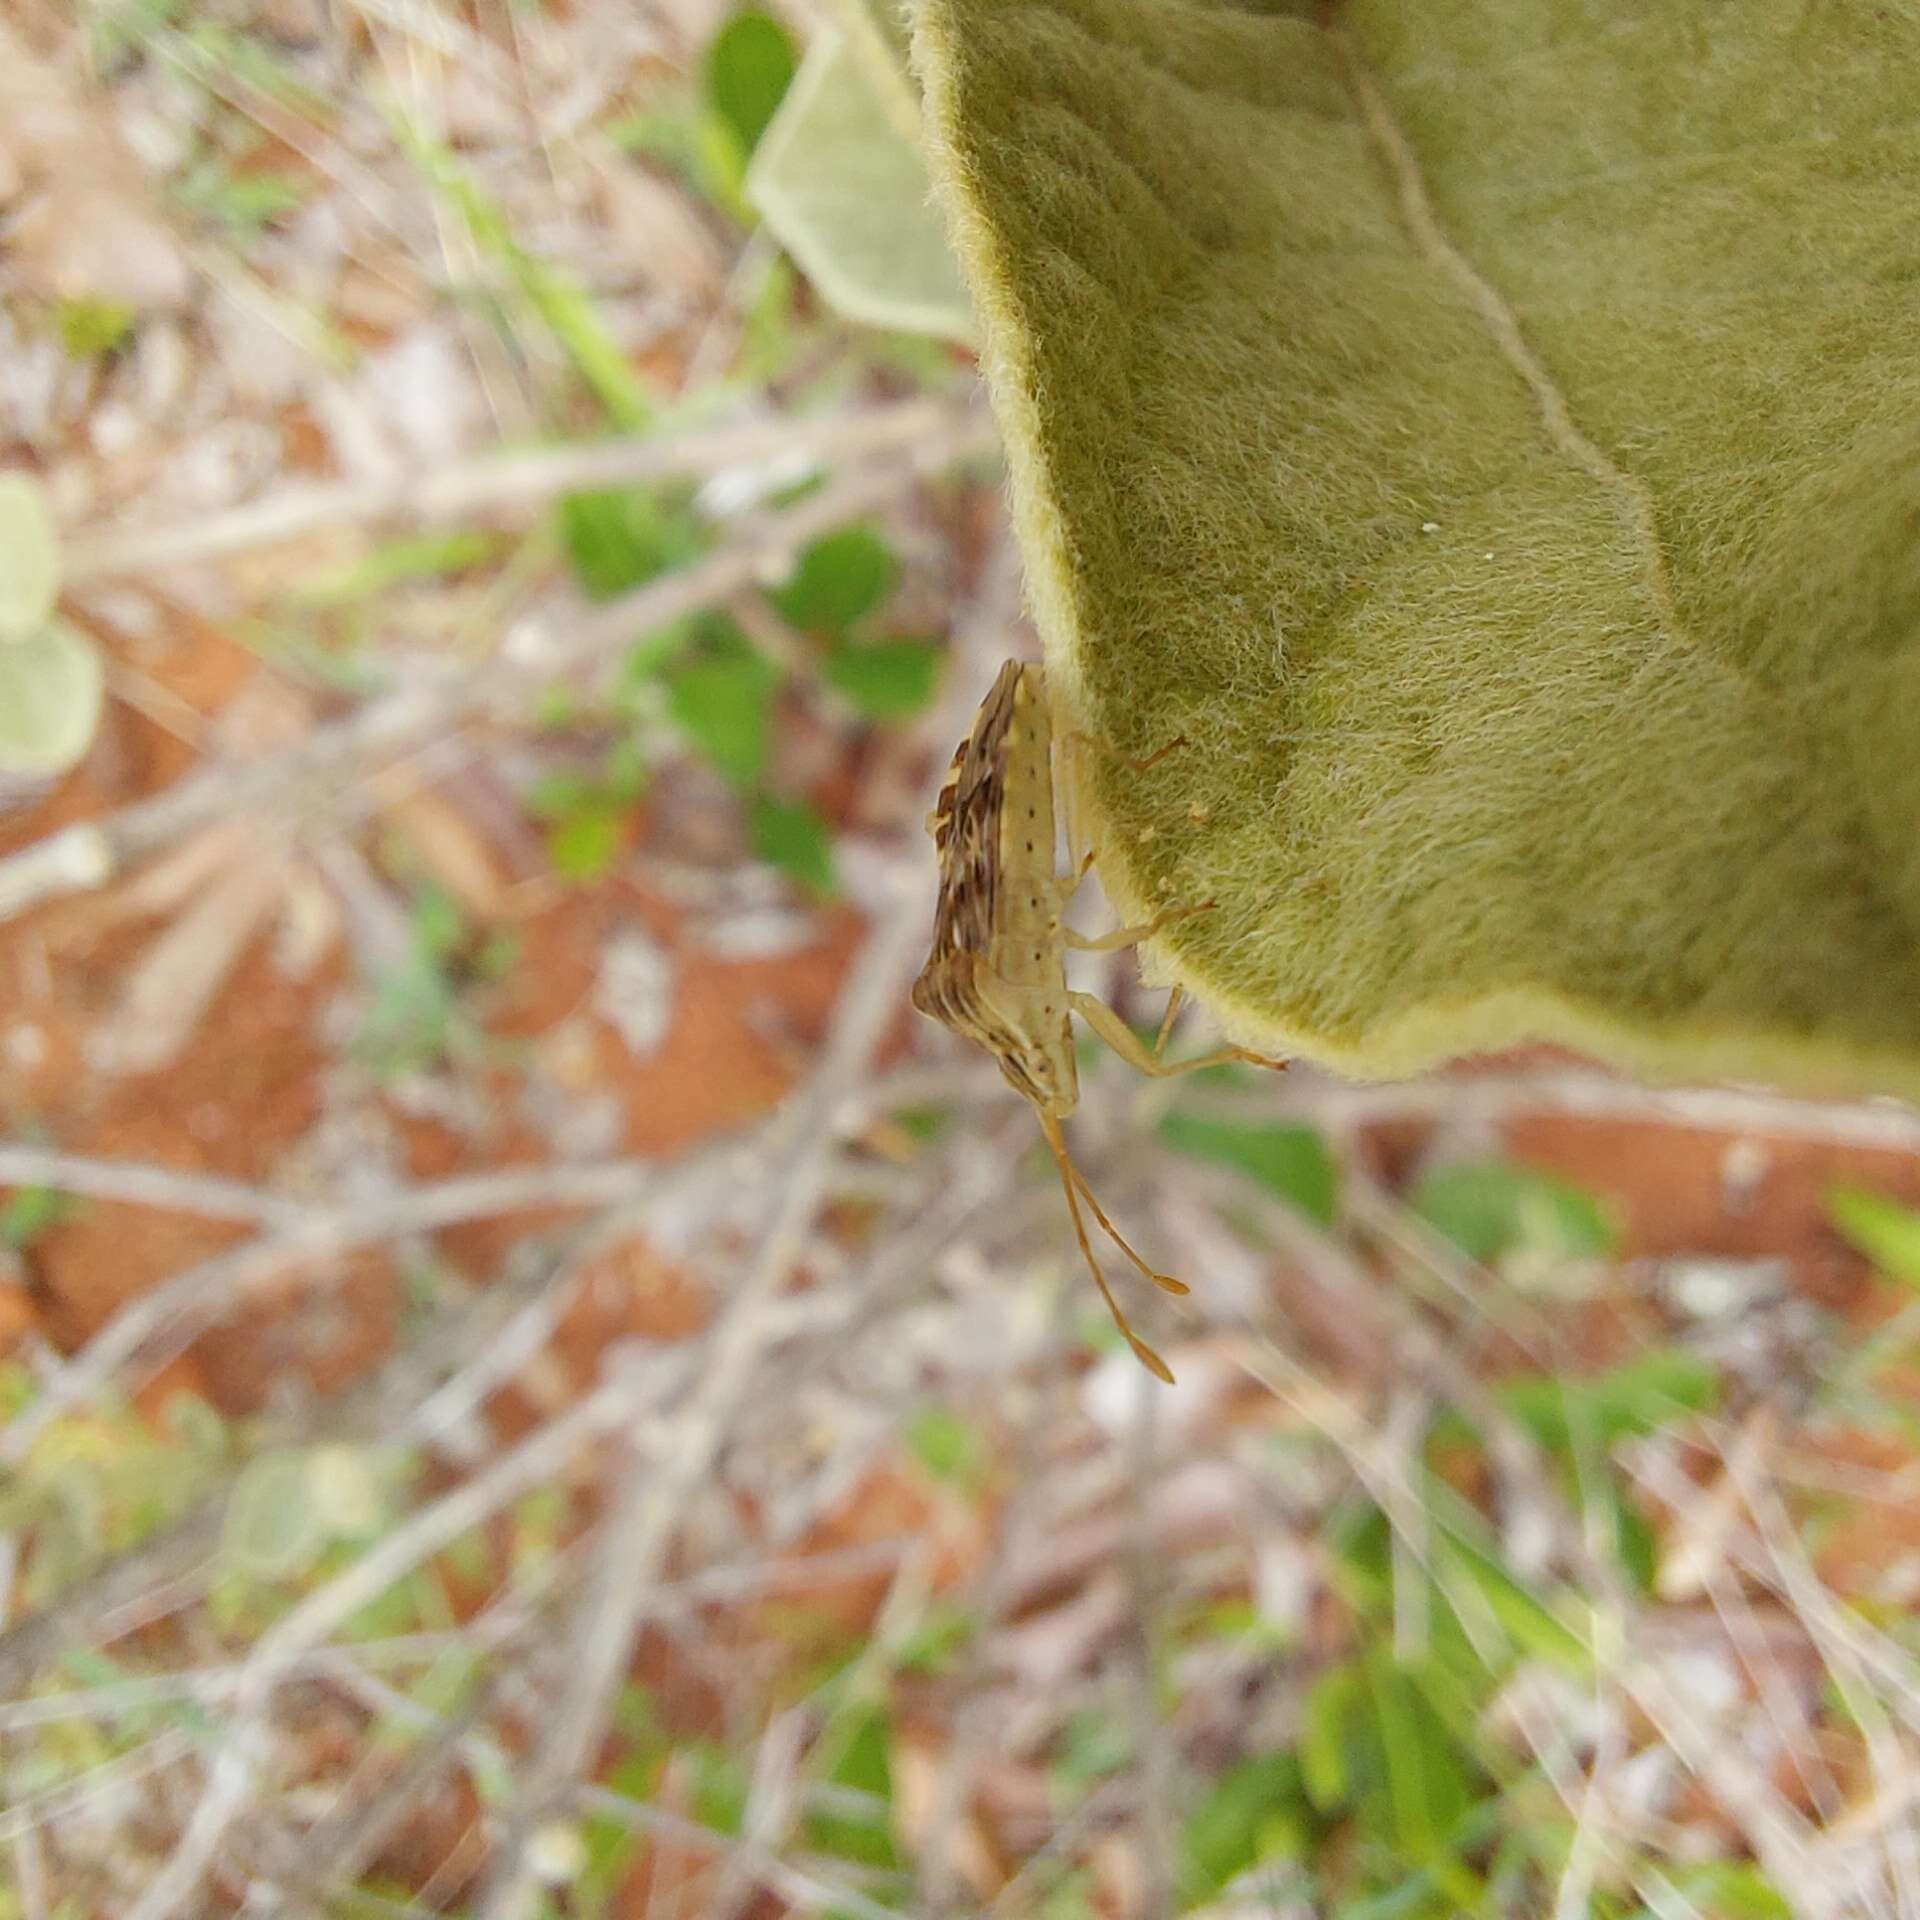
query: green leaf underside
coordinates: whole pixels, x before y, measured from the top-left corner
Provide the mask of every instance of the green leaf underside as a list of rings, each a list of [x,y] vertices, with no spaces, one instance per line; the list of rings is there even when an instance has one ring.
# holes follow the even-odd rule
[[[1129,915],[1169,898],[1219,902],[1166,936],[1164,971],[1206,1000],[1239,1040],[1368,1075],[1404,1074],[1472,1049],[1550,1037],[1657,1076],[1736,1073],[1807,1085],[1920,1089],[1920,441],[1914,106],[1920,15],[1847,0],[1817,10],[1653,0],[1355,0],[1322,25],[1186,0],[925,0],[917,44],[934,168],[970,285],[1013,469],[1017,520],[1057,696],[1088,729],[1135,753],[1185,734],[1190,746],[1146,778],[1086,755],[1103,881]]]

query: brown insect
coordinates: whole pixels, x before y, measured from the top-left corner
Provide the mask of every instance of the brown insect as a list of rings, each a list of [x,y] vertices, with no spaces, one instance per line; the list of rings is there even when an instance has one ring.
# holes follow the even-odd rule
[[[1144,1365],[1169,1384],[1174,1377],[1160,1356],[1135,1334],[1099,1266],[1086,1231],[1080,1200],[1137,1271],[1169,1293],[1186,1294],[1186,1283],[1151,1268],[1115,1227],[1070,1159],[1060,1124],[1079,1102],[1070,1014],[1078,1013],[1111,1048],[1143,1073],[1164,1078],[1234,1059],[1283,1066],[1233,1045],[1193,1060],[1170,1063],[1161,1057],[1181,996],[1176,988],[1154,1047],[1149,1050],[1107,1004],[1066,984],[1067,950],[1112,951],[1138,944],[1178,919],[1209,910],[1212,903],[1166,909],[1147,922],[1090,939],[1063,925],[1061,915],[1094,861],[1089,848],[1063,877],[1055,869],[1054,731],[1044,669],[1010,660],[1001,669],[955,759],[928,824],[941,867],[932,951],[911,992],[915,1007],[993,1054],[1006,1080],[1032,1104],[1062,1180],[1078,1244],[1120,1331]],[[1141,773],[1184,744],[1182,738],[1144,759],[1116,756]],[[1061,745],[1097,745],[1084,734],[1073,733]],[[1068,808],[1068,854],[1075,855],[1072,809]]]

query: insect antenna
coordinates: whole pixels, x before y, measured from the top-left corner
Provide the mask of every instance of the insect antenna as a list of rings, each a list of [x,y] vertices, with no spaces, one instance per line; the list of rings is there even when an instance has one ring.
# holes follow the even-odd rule
[[[1151,1268],[1125,1238],[1104,1211],[1083,1175],[1069,1163],[1071,1177],[1098,1223],[1137,1270],[1155,1285],[1171,1294],[1186,1295],[1192,1293],[1189,1285],[1173,1276]]]
[[[1072,1164],[1056,1117],[1043,1113],[1039,1115],[1042,1131],[1060,1174],[1078,1244],[1116,1326],[1141,1362],[1166,1384],[1174,1384],[1174,1376],[1162,1358],[1136,1334],[1108,1284],[1091,1247],[1079,1205],[1079,1195],[1084,1192],[1099,1221],[1149,1277],[1161,1284],[1162,1276],[1153,1274],[1116,1233]]]

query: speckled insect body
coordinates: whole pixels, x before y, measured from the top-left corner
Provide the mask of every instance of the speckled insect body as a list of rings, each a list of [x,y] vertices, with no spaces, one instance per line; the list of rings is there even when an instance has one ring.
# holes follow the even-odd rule
[[[1137,944],[1173,920],[1207,907],[1170,908],[1148,923],[1089,940],[1065,925],[1062,915],[1093,860],[1090,851],[1064,877],[1056,872],[1055,745],[1082,744],[1080,735],[1057,743],[1043,668],[1010,660],[1002,668],[959,749],[928,825],[935,842],[941,881],[931,953],[911,993],[916,1008],[992,1053],[1009,1083],[1033,1105],[1062,1181],[1079,1245],[1119,1329],[1142,1362],[1165,1381],[1173,1378],[1164,1361],[1133,1332],[1093,1254],[1081,1212],[1081,1200],[1135,1268],[1166,1292],[1186,1293],[1186,1284],[1148,1266],[1114,1227],[1068,1155],[1060,1123],[1079,1103],[1071,1018],[1076,1011],[1121,1055],[1145,1073],[1169,1076],[1226,1059],[1259,1060],[1232,1046],[1198,1060],[1168,1064],[1102,1002],[1067,985],[1066,954],[1071,949],[1109,951]],[[1127,762],[1142,773],[1182,743],[1177,740],[1148,759]],[[1178,1002],[1177,991],[1159,1040],[1163,1046]]]
[[[1062,910],[1074,887],[1056,877],[1053,743],[1042,668],[1009,660],[983,703],[973,732],[957,749],[949,778],[929,823],[941,862],[942,880],[931,955],[912,992],[916,1007],[991,1051],[1011,1085],[1045,1114],[1064,1118],[1078,1103],[1078,1083],[1070,1026]]]

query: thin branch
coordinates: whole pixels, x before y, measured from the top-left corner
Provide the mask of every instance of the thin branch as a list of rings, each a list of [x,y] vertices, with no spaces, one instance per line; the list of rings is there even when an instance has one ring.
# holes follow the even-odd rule
[[[882,464],[855,472],[789,509],[758,519],[712,555],[604,605],[592,608],[571,594],[549,614],[524,619],[509,632],[498,654],[476,667],[384,696],[345,719],[317,729],[287,752],[205,769],[105,819],[75,823],[0,861],[0,921],[52,897],[102,884],[134,863],[177,843],[214,820],[251,809],[278,810],[311,801],[313,789],[396,756],[491,701],[524,704],[545,687],[584,669],[630,641],[728,599],[813,539],[895,498],[904,482],[903,466]],[[992,444],[990,422],[970,413],[914,451],[912,470],[937,470]]]
[[[313,1222],[319,1211],[307,1203],[251,1185],[214,1176],[187,1173],[149,1163],[104,1159],[49,1148],[0,1143],[0,1188],[48,1187],[64,1194],[194,1214],[204,1218],[245,1221],[285,1231]]]
[[[732,467],[790,463],[803,467],[844,459],[897,455],[943,435],[956,415],[952,402],[922,397],[860,411],[765,421],[694,431],[673,438],[649,435],[543,448],[498,450],[442,466],[398,470],[375,480],[293,487],[228,511],[179,525],[75,533],[63,545],[63,576],[71,584],[156,569],[171,569],[340,526],[398,518],[413,524],[457,520],[499,509],[537,507],[567,492],[707,475]]]

